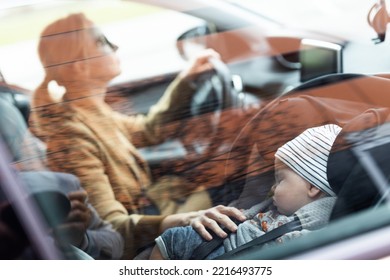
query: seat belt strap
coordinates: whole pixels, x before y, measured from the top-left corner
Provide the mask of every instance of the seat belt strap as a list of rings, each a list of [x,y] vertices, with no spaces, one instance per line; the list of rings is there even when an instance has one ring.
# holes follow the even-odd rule
[[[202,260],[204,259],[219,246],[222,245],[224,238],[222,238],[212,233],[213,238],[212,240],[201,243],[194,251],[190,259],[191,260]]]
[[[262,245],[284,235],[285,234],[294,231],[298,231],[302,230],[302,226],[300,221],[298,217],[294,215],[294,220],[291,221],[266,233],[263,235],[256,238],[251,241],[236,248],[222,255],[215,259],[224,259],[228,257],[232,256],[249,248]]]
[[[210,241],[206,241],[202,243],[196,248],[195,249],[190,258],[190,260],[200,260],[204,259],[219,246],[222,244],[225,238],[222,238],[214,233],[215,232],[211,232],[212,238]],[[229,235],[232,233],[229,229],[225,228],[222,229]],[[237,225],[241,223],[234,219],[231,220]]]
[[[289,232],[302,229],[301,224],[298,217],[294,215],[294,220],[287,223],[266,233],[263,235],[226,253],[216,259],[222,259],[229,256],[233,255],[246,249],[254,246],[258,246],[273,240]],[[204,259],[219,246],[222,245],[224,239],[214,234],[213,235],[213,239],[209,241],[204,242],[197,247],[194,251],[190,259],[193,260],[200,260]],[[229,235],[232,232],[228,232]]]

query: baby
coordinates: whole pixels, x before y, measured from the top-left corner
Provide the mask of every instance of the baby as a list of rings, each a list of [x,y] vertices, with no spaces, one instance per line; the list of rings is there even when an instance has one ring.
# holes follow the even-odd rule
[[[237,231],[224,240],[223,244],[208,255],[206,259],[213,259],[242,245],[298,217],[300,221],[302,230],[289,232],[273,241],[280,243],[299,236],[310,231],[320,229],[328,223],[330,214],[337,196],[330,186],[327,179],[327,162],[332,145],[341,129],[338,125],[330,124],[308,129],[292,140],[288,142],[278,149],[275,155],[275,184],[272,188],[273,192],[273,209],[264,212],[260,212],[239,225]],[[194,251],[204,240],[190,227],[178,227],[169,229],[156,239],[156,244],[149,259],[190,259]]]

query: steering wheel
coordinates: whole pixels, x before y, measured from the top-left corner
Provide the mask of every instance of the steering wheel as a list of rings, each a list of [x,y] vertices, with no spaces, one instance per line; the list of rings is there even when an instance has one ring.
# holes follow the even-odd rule
[[[239,96],[241,89],[234,84],[234,80],[227,65],[220,60],[211,58],[210,62],[213,66],[212,70],[200,74],[193,80],[192,85],[195,90],[190,104],[189,113],[189,117],[196,122],[196,125],[201,127],[196,131],[191,131],[191,137],[186,140],[184,144],[188,152],[191,152],[199,156],[206,157],[212,154],[218,147],[221,143],[222,136],[220,135],[222,130],[220,121],[222,112],[227,109],[240,106],[241,102]],[[238,76],[234,76],[237,82]]]
[[[194,92],[190,108],[190,113],[191,117],[198,116],[208,113],[214,112],[218,112],[224,109],[237,105],[238,97],[232,83],[232,76],[228,67],[221,61],[217,59],[211,58],[210,62],[213,66],[212,70],[201,74],[194,80],[193,85],[196,89],[195,94]]]

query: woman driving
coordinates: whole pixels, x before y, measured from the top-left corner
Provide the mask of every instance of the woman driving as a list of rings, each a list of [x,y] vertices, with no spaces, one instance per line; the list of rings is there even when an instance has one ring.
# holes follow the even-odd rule
[[[35,134],[45,141],[47,148],[47,163],[51,170],[70,173],[76,175],[87,192],[91,203],[97,210],[100,216],[111,223],[125,238],[125,249],[123,258],[133,258],[138,250],[151,242],[164,230],[173,226],[192,225],[205,239],[211,239],[206,227],[222,236],[225,234],[219,225],[226,226],[234,231],[236,227],[228,216],[243,220],[244,216],[236,209],[222,206],[212,208],[209,196],[202,186],[195,186],[181,178],[169,176],[156,179],[152,178],[148,165],[137,150],[138,147],[159,143],[163,141],[166,136],[164,125],[175,119],[175,112],[179,112],[189,105],[193,91],[189,84],[192,75],[211,68],[208,61],[211,57],[218,58],[218,54],[211,50],[207,50],[199,56],[173,81],[157,104],[152,107],[147,115],[127,116],[113,110],[104,100],[109,82],[121,72],[120,64],[116,55],[117,46],[109,42],[97,27],[83,14],[73,14],[49,24],[42,32],[38,48],[40,59],[45,71],[45,79],[34,93],[32,101],[31,128]],[[50,89],[54,83],[62,96],[56,97]]]

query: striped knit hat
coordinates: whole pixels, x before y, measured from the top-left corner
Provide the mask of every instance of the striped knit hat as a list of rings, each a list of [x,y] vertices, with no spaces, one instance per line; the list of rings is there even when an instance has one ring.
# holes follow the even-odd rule
[[[278,149],[275,156],[277,158],[314,186],[331,196],[336,196],[336,195],[330,186],[327,179],[327,163],[331,148],[337,136],[342,128],[334,124],[329,124],[308,129],[292,140],[288,142]]]

